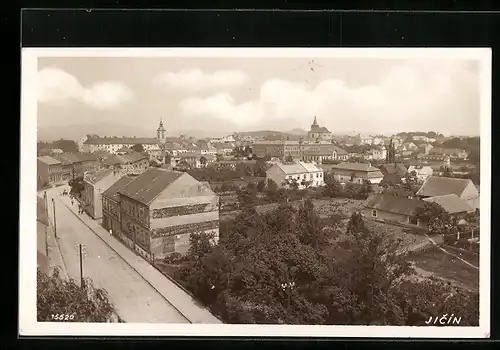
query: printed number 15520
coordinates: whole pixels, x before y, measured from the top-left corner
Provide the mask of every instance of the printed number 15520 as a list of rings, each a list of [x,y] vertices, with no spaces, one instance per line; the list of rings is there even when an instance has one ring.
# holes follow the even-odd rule
[[[51,314],[51,319],[57,321],[69,321],[74,320],[75,315],[73,314]]]

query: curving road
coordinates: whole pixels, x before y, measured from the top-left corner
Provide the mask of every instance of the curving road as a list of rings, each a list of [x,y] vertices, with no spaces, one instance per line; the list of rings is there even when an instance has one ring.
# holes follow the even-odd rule
[[[57,198],[63,187],[57,187],[47,191],[50,219],[53,223],[53,215],[52,198],[55,198],[57,235],[60,249],[68,275],[79,283],[80,279],[79,244],[83,244],[83,276],[92,279],[96,287],[103,288],[108,291],[111,300],[114,304],[120,317],[129,323],[191,323],[178,311],[140,275],[98,237],[84,224]]]

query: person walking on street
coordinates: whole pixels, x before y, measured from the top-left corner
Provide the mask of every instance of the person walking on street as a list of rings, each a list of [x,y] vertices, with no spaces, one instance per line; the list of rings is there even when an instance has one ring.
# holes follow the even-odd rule
[[[112,235],[112,229],[109,230],[110,235]]]
[[[71,204],[73,207],[74,203],[73,199],[71,199],[71,200]]]

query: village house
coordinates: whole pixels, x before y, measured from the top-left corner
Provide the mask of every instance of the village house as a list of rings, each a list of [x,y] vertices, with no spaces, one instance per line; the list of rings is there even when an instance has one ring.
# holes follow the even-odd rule
[[[446,177],[430,176],[423,184],[416,194],[418,197],[423,199],[427,198],[453,194],[457,195],[460,199],[471,207],[474,211],[479,210],[480,204],[479,192],[473,182],[469,179],[450,178]]]
[[[202,232],[214,234],[214,245],[218,240],[219,216],[218,196],[210,188],[196,180],[187,173],[172,171],[156,168],[150,168],[134,180],[118,191],[120,200],[120,207],[121,231],[124,235],[126,243],[148,260],[161,259],[174,252],[185,254],[189,248],[189,238],[192,233]]]
[[[429,143],[428,143],[421,145],[419,148],[419,154],[424,155],[428,155],[430,151],[435,147]]]
[[[394,174],[401,178],[402,178],[406,175],[408,171],[405,166],[401,163],[387,163],[380,166],[380,170],[384,176],[390,174]]]
[[[123,176],[102,193],[102,225],[107,231],[112,230],[112,234],[122,239],[121,235],[120,202],[120,198],[118,192],[135,179],[134,177],[127,176]]]
[[[62,170],[62,165],[60,161],[52,157],[48,156],[41,156],[37,158],[37,180],[39,187],[55,184],[59,183],[63,181]]]
[[[217,154],[217,150],[211,143],[204,140],[200,140],[196,143],[200,150],[201,155],[211,155],[215,156]]]
[[[199,156],[193,155],[184,155],[180,157],[180,161],[178,162],[185,162],[189,165],[191,169],[196,168],[201,168],[202,166],[202,164]]]
[[[275,162],[266,172],[266,181],[272,180],[280,187],[290,187],[292,182],[296,182],[300,190],[309,187],[318,187],[324,185],[324,174],[323,170],[315,164],[299,161],[290,163]]]
[[[374,167],[368,163],[348,163],[344,162],[339,164],[333,165],[329,167],[334,176],[336,180],[342,183],[351,182],[358,183],[362,183],[366,180],[373,184],[379,184],[382,180],[384,176],[378,168]]]
[[[369,156],[369,160],[373,159],[374,160],[382,160],[386,159],[387,155],[387,150],[384,145],[379,147],[375,147],[369,150],[367,153]]]
[[[229,155],[233,152],[234,148],[234,146],[232,143],[228,143],[224,142],[225,143],[216,143],[213,145],[216,150],[216,154],[225,155]]]
[[[417,165],[413,165],[408,167],[408,172],[411,177],[414,177],[417,183],[422,183],[426,180],[433,175],[433,169],[429,166]]]
[[[103,161],[104,164],[107,168],[112,169],[123,174],[139,174],[144,171],[149,167],[149,161],[147,156],[141,153],[136,152],[132,151],[121,155],[112,155]]]
[[[97,220],[102,218],[102,201],[101,194],[105,191],[121,177],[120,173],[116,171],[108,169],[103,169],[91,174],[87,174],[84,179],[84,187],[81,198],[81,203],[86,211],[93,219]]]
[[[422,208],[426,205],[423,200],[398,196],[379,194],[373,194],[365,201],[364,206],[363,213],[366,218],[381,221],[388,223],[396,224],[414,228],[420,228],[425,229],[427,225],[416,217],[417,208]]]
[[[398,150],[402,152],[406,151],[413,152],[417,150],[418,150],[418,146],[415,143],[411,142],[403,142],[398,148]]]
[[[425,159],[438,160],[443,160],[447,157],[449,157],[453,160],[465,160],[469,157],[466,151],[462,149],[452,149],[448,148],[434,147],[429,152]]]
[[[438,204],[449,214],[457,218],[463,218],[470,213],[474,213],[475,210],[465,202],[459,198],[455,193],[451,194],[425,198],[423,200],[427,202],[433,202]]]

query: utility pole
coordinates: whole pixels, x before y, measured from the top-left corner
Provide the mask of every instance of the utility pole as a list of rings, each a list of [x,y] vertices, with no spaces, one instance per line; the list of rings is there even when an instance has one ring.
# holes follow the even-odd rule
[[[80,266],[81,284],[81,288],[84,288],[83,268],[83,261],[82,248],[82,244],[79,244],[79,250]]]
[[[55,201],[53,197],[52,199],[53,207],[54,223],[54,233],[56,240],[57,238],[57,229],[56,218]]]

